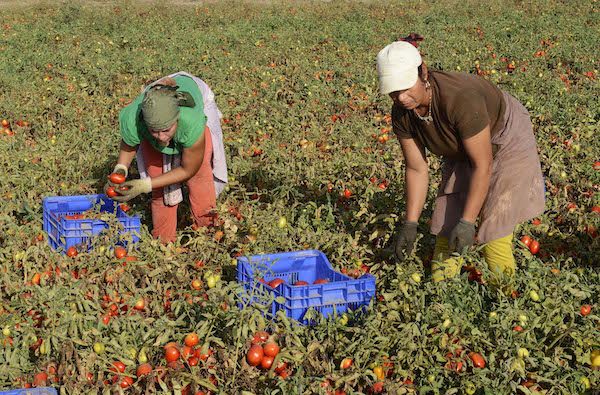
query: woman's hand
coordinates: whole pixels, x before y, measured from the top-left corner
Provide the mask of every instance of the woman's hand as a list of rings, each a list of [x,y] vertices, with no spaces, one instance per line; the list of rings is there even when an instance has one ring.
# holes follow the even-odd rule
[[[146,193],[150,193],[152,190],[152,183],[151,178],[143,178],[125,182],[119,185],[115,190],[121,195],[111,198],[114,200],[120,202],[126,202],[136,197],[141,194]]]
[[[454,227],[449,236],[449,240],[448,244],[449,246],[450,252],[457,252],[461,254],[469,247],[474,243],[475,233],[475,224],[467,221],[463,219],[461,219],[458,224]]]
[[[400,261],[404,260],[406,256],[410,256],[413,250],[417,235],[417,228],[418,224],[415,222],[405,221],[401,227],[400,227],[396,241],[395,250],[395,254],[396,258]]]

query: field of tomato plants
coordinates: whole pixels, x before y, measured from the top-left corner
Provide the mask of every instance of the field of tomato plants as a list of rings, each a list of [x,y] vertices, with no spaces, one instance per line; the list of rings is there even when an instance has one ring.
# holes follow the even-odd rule
[[[600,196],[599,5],[597,1],[446,1],[430,2],[301,2],[296,4],[252,2],[195,3],[97,2],[95,7],[74,2],[0,6],[0,163],[3,169],[0,178],[0,389],[50,385],[64,393],[301,394],[593,394],[600,388]],[[478,250],[465,255],[465,270],[457,279],[432,284],[428,270],[434,239],[427,231],[432,199],[428,201],[420,226],[421,237],[415,256],[396,263],[390,253],[394,230],[403,212],[403,163],[399,146],[390,129],[390,99],[378,95],[375,56],[380,48],[411,31],[426,36],[420,47],[430,67],[481,74],[515,96],[528,108],[533,121],[548,194],[545,214],[519,227],[515,234],[516,276],[510,281],[494,282]],[[130,201],[130,212],[143,218],[141,241],[125,250],[114,249],[115,229],[97,239],[93,250],[59,254],[50,248],[42,228],[43,197],[99,193],[115,163],[119,141],[118,113],[149,82],[182,69],[200,77],[212,87],[221,110],[231,183],[218,200],[219,226],[195,231],[190,227],[189,206],[181,205],[179,240],[165,247],[149,236],[150,218],[148,196]],[[368,271],[377,277],[377,294],[366,315],[346,314],[305,327],[278,315],[275,320],[263,319],[264,306],[238,308],[241,289],[236,280],[236,257],[305,249],[323,250],[335,268],[357,277]],[[435,175],[429,190],[433,198],[439,177]],[[438,159],[430,158],[431,171],[439,169]]]

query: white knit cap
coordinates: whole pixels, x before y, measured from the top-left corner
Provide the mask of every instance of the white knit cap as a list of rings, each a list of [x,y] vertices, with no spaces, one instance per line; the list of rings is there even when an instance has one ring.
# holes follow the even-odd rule
[[[395,91],[408,89],[416,84],[418,77],[418,67],[422,64],[422,59],[417,48],[408,42],[401,41],[397,41],[388,45],[379,52],[377,56],[377,68],[379,79],[381,94],[385,95]]]

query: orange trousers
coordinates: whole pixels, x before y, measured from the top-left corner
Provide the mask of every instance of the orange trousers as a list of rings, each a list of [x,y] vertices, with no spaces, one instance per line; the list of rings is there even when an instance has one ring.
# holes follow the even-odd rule
[[[195,222],[195,227],[206,227],[214,224],[215,214],[213,210],[216,206],[216,200],[211,161],[213,148],[210,131],[207,126],[204,131],[205,143],[204,157],[201,166],[196,174],[186,182],[188,188],[192,215]],[[152,191],[152,198],[151,207],[153,227],[152,234],[155,238],[160,238],[162,242],[166,243],[175,241],[177,236],[177,211],[178,205],[172,206],[165,206],[163,198],[163,189],[159,188]],[[145,163],[147,174],[151,177],[156,177],[163,174],[163,154],[153,148],[149,142],[145,140],[140,145]]]

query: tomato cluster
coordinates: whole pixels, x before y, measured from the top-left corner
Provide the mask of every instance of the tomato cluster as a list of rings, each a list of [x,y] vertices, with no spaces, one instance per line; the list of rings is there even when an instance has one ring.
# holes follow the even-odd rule
[[[264,370],[269,370],[271,369],[276,358],[280,351],[280,347],[271,337],[268,332],[262,331],[256,332],[251,340],[251,344],[246,354],[246,361],[250,366],[259,367]],[[281,362],[274,368],[274,372],[281,378],[286,379],[290,374],[287,362]]]

